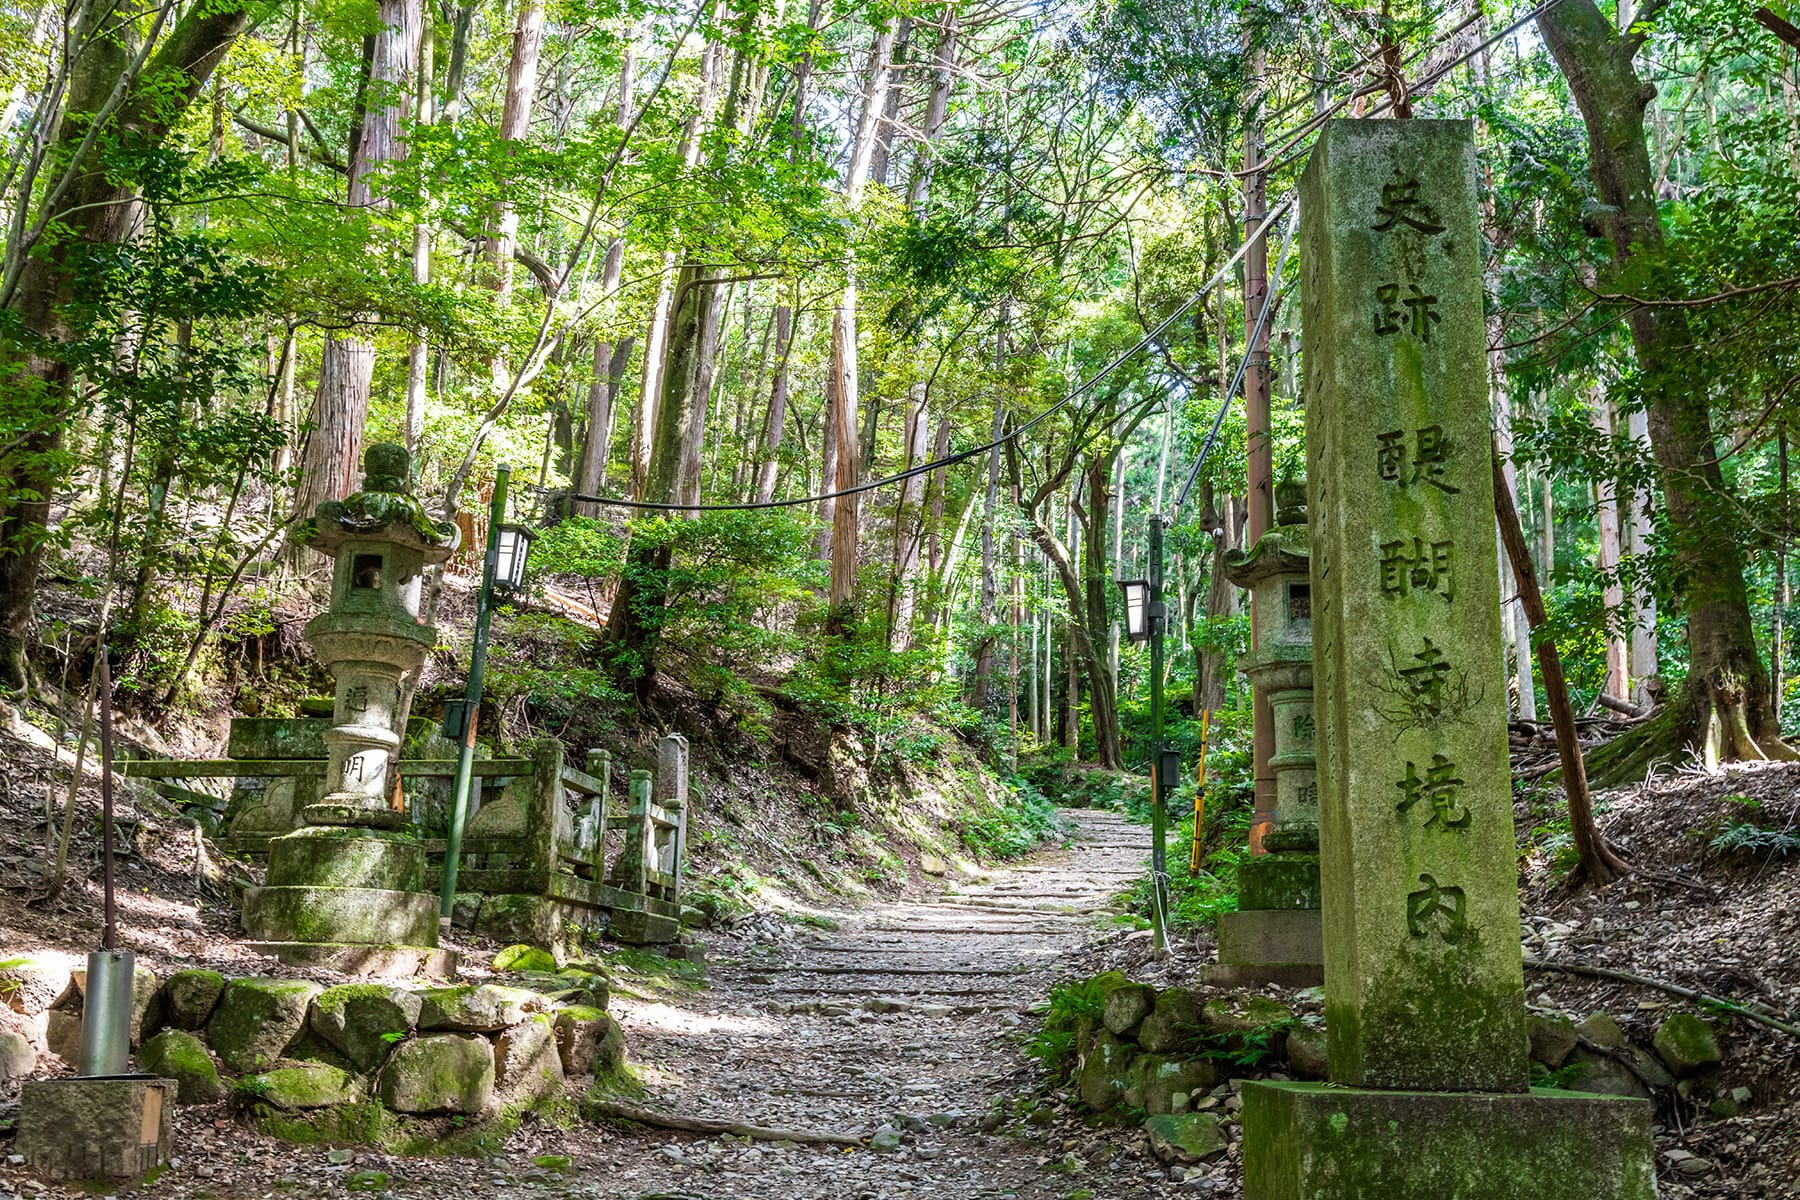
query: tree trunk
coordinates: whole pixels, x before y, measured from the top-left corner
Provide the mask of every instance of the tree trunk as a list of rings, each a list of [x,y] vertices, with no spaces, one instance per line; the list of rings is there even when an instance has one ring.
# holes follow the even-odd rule
[[[775,309],[775,339],[773,376],[761,450],[761,460],[755,494],[756,503],[767,503],[773,499],[779,468],[779,455],[784,436],[789,384],[789,358],[794,338],[794,325],[791,305],[785,296]]]
[[[997,584],[995,523],[997,515],[1000,468],[1000,448],[996,445],[989,453],[983,504],[981,566],[978,616],[980,629],[974,651],[975,673],[972,707],[982,714],[986,713],[995,661],[995,636],[993,627],[997,617]],[[1005,410],[996,402],[989,441],[997,441],[1005,429]]]
[[[376,352],[373,343],[362,337],[334,333],[326,339],[314,412],[314,429],[307,443],[295,508],[309,516],[322,501],[341,499],[355,488],[364,438]],[[352,209],[378,205],[371,189],[371,178],[384,164],[404,159],[406,151],[402,126],[413,92],[422,17],[420,0],[380,0],[377,11],[380,30],[374,40],[369,92],[379,104],[366,113],[350,169],[347,204]]]
[[[1605,693],[1620,699],[1628,699],[1630,687],[1624,594],[1619,575],[1622,556],[1622,538],[1615,472],[1595,479],[1596,516],[1598,531],[1598,568],[1602,578],[1605,624]],[[1596,429],[1610,446],[1613,428],[1610,398],[1597,394],[1591,400],[1590,417]]]
[[[70,300],[83,245],[116,244],[127,239],[137,216],[133,190],[117,181],[96,152],[81,156],[80,145],[117,90],[125,93],[103,129],[118,147],[153,150],[178,123],[248,22],[245,6],[229,2],[190,8],[158,46],[140,48],[134,8],[100,2],[84,10],[69,38],[74,61],[52,161],[65,164],[63,176],[47,183],[38,232],[55,226],[66,232],[46,245],[33,245],[29,236],[11,240],[4,302],[26,330],[54,345],[72,336],[61,308]],[[26,654],[35,616],[37,582],[47,538],[52,499],[66,481],[61,454],[72,380],[68,365],[54,354],[23,353],[11,345],[0,350],[0,380],[14,397],[26,397],[34,412],[18,416],[29,432],[0,454],[0,558],[0,683],[17,690],[30,683]]]
[[[509,153],[528,137],[538,78],[543,27],[545,19],[545,0],[526,0],[520,7],[513,37],[499,134]],[[511,182],[503,179],[495,216],[495,227],[486,240],[484,250],[494,289],[503,304],[510,295],[512,284],[512,261],[517,244],[518,214],[510,194]]]
[[[1685,309],[1638,306],[1627,316],[1648,407],[1648,429],[1660,470],[1681,599],[1687,616],[1688,677],[1676,724],[1689,742],[1701,739],[1725,758],[1795,757],[1780,737],[1766,671],[1757,652],[1739,540],[1718,534],[1720,514],[1729,506],[1708,409],[1705,382],[1688,378],[1687,349],[1691,339]],[[1611,243],[1615,264],[1622,270],[1635,255],[1657,256],[1664,244],[1644,130],[1644,108],[1655,91],[1639,79],[1632,59],[1642,37],[1618,34],[1591,0],[1565,0],[1540,14],[1537,22],[1582,114],[1589,134],[1590,173],[1603,206],[1594,217]]]
[[[1660,672],[1658,647],[1656,599],[1653,590],[1641,582],[1631,590],[1630,672],[1633,684],[1632,701],[1640,707],[1649,707],[1653,703],[1651,682]],[[1628,551],[1634,562],[1641,564],[1648,561],[1650,553],[1648,534],[1653,525],[1653,495],[1647,483],[1634,493],[1628,523]],[[1635,408],[1627,416],[1628,430],[1634,444],[1650,451],[1647,414],[1641,409]]]

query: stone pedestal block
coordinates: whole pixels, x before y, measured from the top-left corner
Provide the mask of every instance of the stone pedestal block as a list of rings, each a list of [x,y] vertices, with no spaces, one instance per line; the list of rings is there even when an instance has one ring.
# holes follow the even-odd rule
[[[438,899],[426,893],[356,887],[275,887],[249,888],[243,904],[242,925],[253,938],[273,942],[359,943],[373,945],[405,945],[433,948],[438,934]]]
[[[142,1076],[34,1080],[24,1085],[15,1149],[33,1172],[50,1180],[91,1182],[136,1181],[168,1161],[178,1085],[174,1080]]]
[[[1312,1083],[1247,1082],[1244,1087],[1244,1200],[1521,1200],[1651,1200],[1656,1195],[1650,1105],[1640,1100],[1540,1089],[1524,1093],[1461,1093],[1365,1090]]]
[[[409,834],[338,825],[312,825],[270,842],[266,886],[350,887],[409,892],[423,892],[427,857],[423,846]]]
[[[682,929],[678,920],[639,910],[619,910],[612,914],[608,932],[614,940],[634,945],[660,945],[677,942]]]
[[[1217,930],[1220,964],[1311,964],[1322,978],[1323,949],[1320,911],[1315,910],[1245,910],[1220,915]]]
[[[1319,856],[1315,853],[1272,853],[1244,859],[1238,865],[1238,902],[1240,910],[1319,910],[1321,905]]]

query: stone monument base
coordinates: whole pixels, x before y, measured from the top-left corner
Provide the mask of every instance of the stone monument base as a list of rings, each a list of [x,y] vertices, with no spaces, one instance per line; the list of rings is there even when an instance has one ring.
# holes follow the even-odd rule
[[[1543,1089],[1522,1093],[1463,1093],[1382,1091],[1306,1083],[1247,1082],[1242,1089],[1244,1200],[1518,1200],[1653,1200],[1656,1194],[1650,1105],[1643,1100]]]
[[[297,967],[319,967],[342,974],[382,980],[404,980],[421,976],[446,980],[455,979],[458,960],[457,952],[434,947],[402,945],[378,945],[281,941],[248,941],[240,944],[248,951],[272,957],[285,965]]]
[[[1319,967],[1322,976],[1323,948],[1321,914],[1315,910],[1245,910],[1221,915],[1216,928],[1221,964],[1309,964]]]
[[[176,1080],[142,1075],[28,1081],[23,1085],[16,1148],[30,1170],[49,1180],[102,1184],[137,1181],[168,1162],[177,1089]]]
[[[439,898],[424,892],[354,887],[302,886],[267,886],[246,890],[240,919],[246,932],[258,940],[381,945],[435,946],[438,934]]]
[[[1206,972],[1206,981],[1221,986],[1246,986],[1273,984],[1298,988],[1323,984],[1323,947],[1320,902],[1319,856],[1312,851],[1268,853],[1244,859],[1238,866],[1239,911],[1220,915],[1217,926],[1219,964]]]

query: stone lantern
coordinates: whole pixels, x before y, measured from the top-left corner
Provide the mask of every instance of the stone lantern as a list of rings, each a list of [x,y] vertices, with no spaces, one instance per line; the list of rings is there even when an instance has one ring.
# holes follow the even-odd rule
[[[363,489],[341,501],[328,501],[294,534],[294,541],[335,558],[329,607],[309,623],[304,634],[335,680],[334,726],[322,735],[327,751],[323,796],[302,808],[303,827],[271,841],[266,884],[246,894],[242,920],[246,930],[286,963],[331,965],[343,969],[420,969],[437,960],[438,898],[424,888],[426,857],[397,799],[400,738],[394,728],[403,675],[419,666],[436,640],[436,629],[420,620],[423,569],[449,558],[459,538],[455,525],[433,521],[407,489],[410,461],[405,449],[378,443],[365,451]]]
[[[1228,580],[1251,591],[1259,644],[1238,661],[1254,688],[1268,698],[1272,712],[1275,747],[1269,763],[1276,782],[1276,808],[1262,844],[1269,853],[1250,856],[1239,864],[1239,910],[1220,918],[1218,933],[1221,974],[1241,982],[1277,982],[1300,986],[1323,982],[1318,841],[1319,807],[1314,737],[1310,559],[1304,482],[1294,481],[1277,487],[1277,522],[1249,551],[1227,554],[1224,567]]]

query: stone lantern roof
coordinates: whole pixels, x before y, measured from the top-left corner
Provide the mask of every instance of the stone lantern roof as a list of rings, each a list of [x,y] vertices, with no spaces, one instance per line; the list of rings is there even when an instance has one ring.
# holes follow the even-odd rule
[[[1223,566],[1226,577],[1236,586],[1252,590],[1263,582],[1283,575],[1298,574],[1304,576],[1309,572],[1310,540],[1307,519],[1304,479],[1284,481],[1276,487],[1277,512],[1275,525],[1261,536],[1249,550],[1231,550],[1225,556]]]
[[[314,516],[298,524],[291,540],[328,555],[335,555],[347,541],[375,539],[391,541],[418,551],[425,563],[443,562],[455,551],[461,534],[455,523],[435,521],[408,488],[411,457],[403,447],[390,443],[376,443],[367,448],[363,457],[364,480],[362,489],[340,501],[332,500],[319,504]]]

